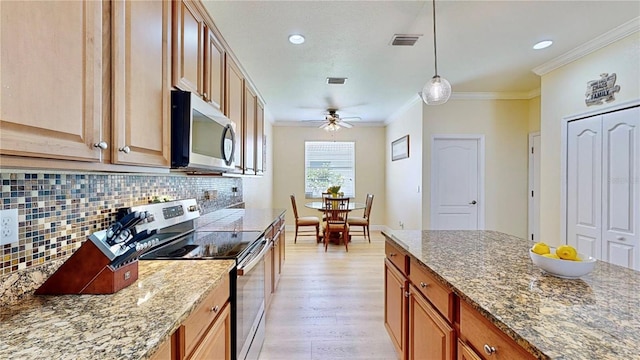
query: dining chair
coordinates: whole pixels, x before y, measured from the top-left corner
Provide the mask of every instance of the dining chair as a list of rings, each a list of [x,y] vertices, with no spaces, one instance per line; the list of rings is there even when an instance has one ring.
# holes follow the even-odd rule
[[[324,199],[324,212],[325,216],[323,233],[325,248],[325,252],[327,251],[329,242],[332,234],[337,234],[338,239],[342,238],[347,252],[348,252],[349,228],[348,222],[349,206],[350,198],[333,198],[329,197]]]
[[[320,222],[319,218],[314,216],[300,217],[298,215],[296,203],[295,195],[290,195],[294,215],[295,221],[295,232],[294,243],[296,243],[298,234],[305,235],[311,235],[312,230],[300,230],[299,232],[299,227],[315,227],[316,242],[319,243],[320,239],[319,234]]]
[[[362,227],[362,233],[365,238],[368,238],[369,243],[371,242],[370,235],[370,216],[374,194],[367,194],[366,199],[364,213],[362,217],[348,217],[348,224],[351,226]],[[358,230],[357,233],[361,233]]]

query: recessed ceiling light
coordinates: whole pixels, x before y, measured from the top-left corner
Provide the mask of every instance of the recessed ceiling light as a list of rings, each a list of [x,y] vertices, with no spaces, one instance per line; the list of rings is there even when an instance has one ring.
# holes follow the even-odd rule
[[[305,41],[305,37],[299,34],[291,34],[288,39],[290,43],[298,45],[304,43]]]
[[[549,40],[545,40],[537,43],[532,48],[537,50],[546,48],[552,45],[553,43],[553,41]]]

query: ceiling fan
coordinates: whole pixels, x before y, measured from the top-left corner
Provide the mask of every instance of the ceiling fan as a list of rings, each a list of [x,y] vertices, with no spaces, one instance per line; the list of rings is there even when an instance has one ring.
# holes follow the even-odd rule
[[[327,131],[338,131],[341,127],[348,128],[352,128],[353,125],[343,120],[359,120],[359,117],[351,117],[341,118],[335,109],[328,109],[328,114],[325,115],[325,119],[323,123],[318,127]],[[313,121],[318,121],[316,120],[310,120]]]

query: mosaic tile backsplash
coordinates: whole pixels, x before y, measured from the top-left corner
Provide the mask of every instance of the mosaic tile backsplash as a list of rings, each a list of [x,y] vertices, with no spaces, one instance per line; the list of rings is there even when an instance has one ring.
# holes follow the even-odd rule
[[[9,274],[38,266],[55,267],[74,252],[91,233],[104,229],[114,222],[119,208],[148,203],[157,198],[181,199],[196,198],[203,214],[223,208],[242,206],[242,178],[203,177],[180,175],[148,175],[130,174],[0,172],[2,209],[18,209],[19,231],[19,242],[0,246],[0,289]]]

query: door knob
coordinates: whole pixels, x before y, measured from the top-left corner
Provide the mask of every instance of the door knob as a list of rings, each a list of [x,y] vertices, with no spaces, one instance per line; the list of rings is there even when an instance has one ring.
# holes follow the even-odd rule
[[[469,203],[469,204],[474,205],[478,203],[476,202],[478,201],[474,200]]]

